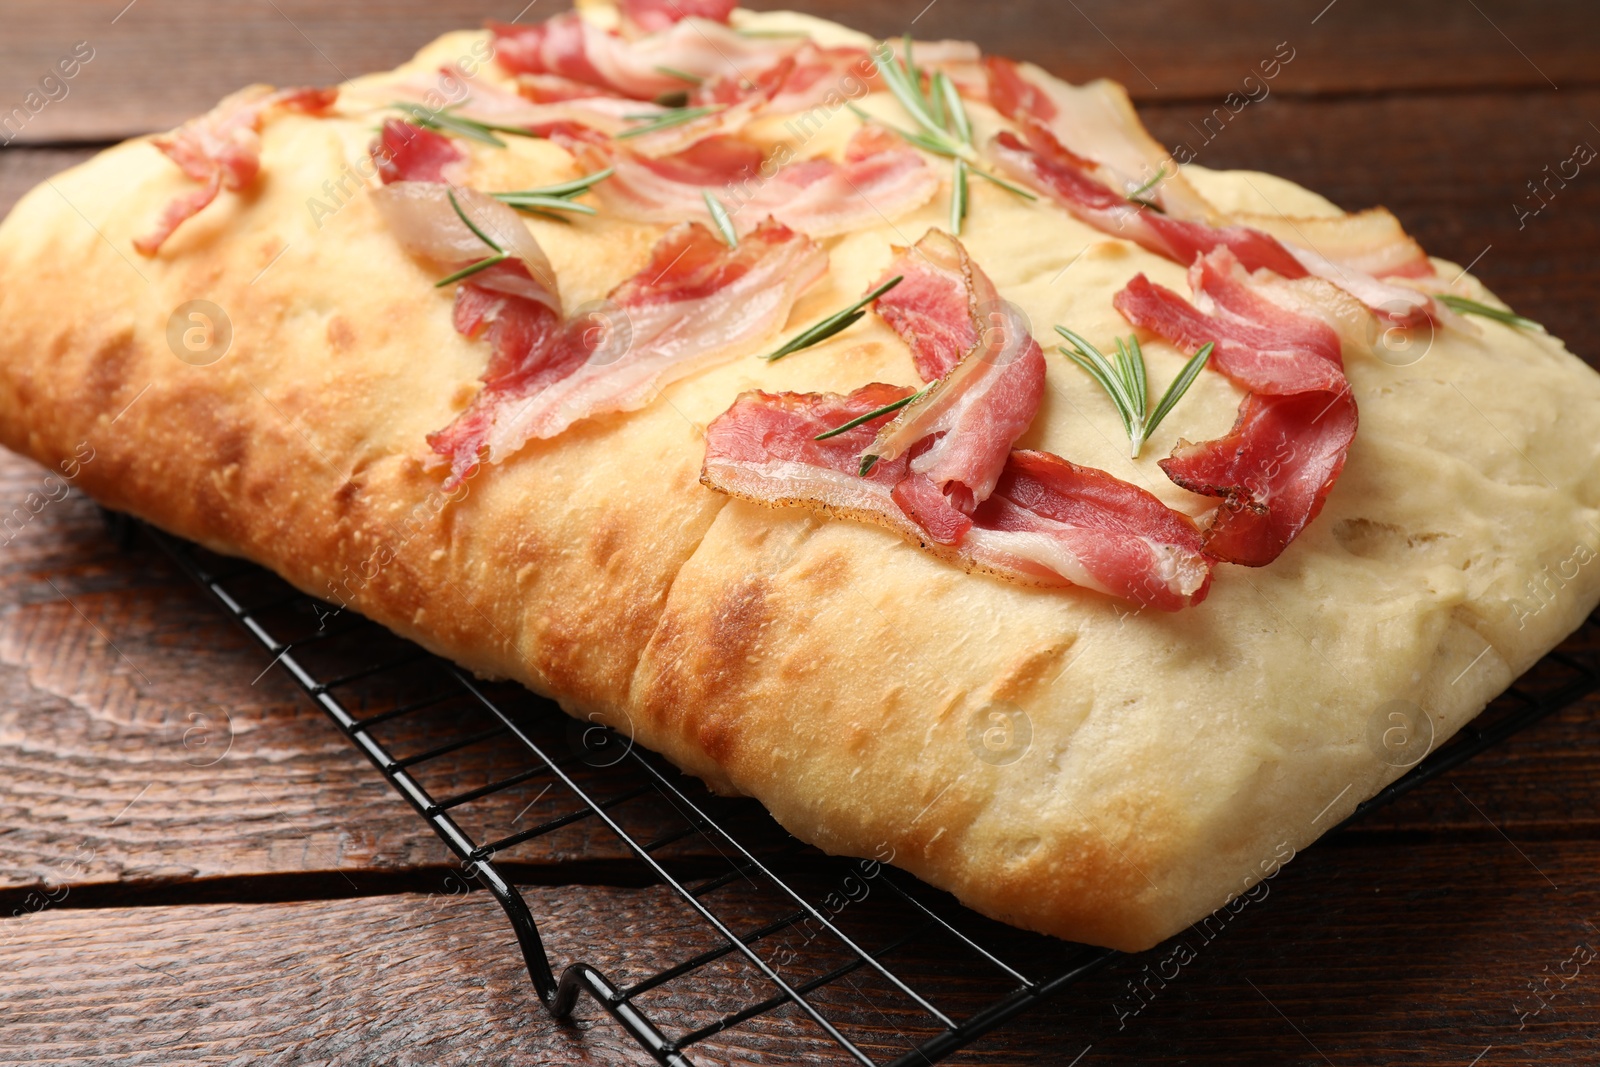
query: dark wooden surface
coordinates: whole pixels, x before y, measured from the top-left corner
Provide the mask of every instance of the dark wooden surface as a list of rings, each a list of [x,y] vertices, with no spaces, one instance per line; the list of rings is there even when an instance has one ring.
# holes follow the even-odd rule
[[[498,910],[482,893],[454,893],[449,854],[285,678],[151,549],[117,550],[84,498],[51,503],[0,550],[0,917],[0,1063],[641,1063],[621,1032],[586,1001],[575,1025],[552,1024],[532,996]],[[1600,754],[1589,700],[1301,856],[1212,941],[1190,934],[1147,956],[1124,960],[956,1057],[956,1062],[1217,1065],[1594,1063],[1600,1056],[1600,963],[1580,966],[1600,930]],[[1079,79],[1103,73],[1127,82],[1159,139],[1190,142],[1206,166],[1267,169],[1310,185],[1347,207],[1387,203],[1429,250],[1473,268],[1498,293],[1593,361],[1600,265],[1600,175],[1586,169],[1520,227],[1515,205],[1581,141],[1600,146],[1600,10],[1585,2],[1354,0],[1104,3],[813,0],[806,8],[885,34],[964,37]],[[0,211],[35,182],[118,138],[171,125],[244,81],[322,82],[395,63],[434,33],[520,8],[413,0],[337,5],[288,0],[209,4],[194,0],[15,0],[0,39],[0,115],[82,40],[96,54],[0,155]],[[583,958],[626,978],[683,957],[705,936],[670,897],[622,878],[617,846],[584,827],[537,845],[518,865],[556,960]],[[702,1062],[830,1062],[813,1029],[785,1015],[742,1028],[703,1048]],[[867,982],[829,992],[824,1004],[879,1055],[908,1046],[917,1025]],[[1283,41],[1295,50],[1266,99],[1241,111],[1207,144],[1193,131]],[[1182,944],[1195,956],[1135,1014],[1129,988]],[[932,968],[942,1003],[970,1011],[987,994],[959,970]],[[43,477],[29,462],[0,456],[0,501],[20,503]],[[727,987],[655,1005],[670,1017],[705,1018],[744,981],[730,975]],[[484,781],[494,768],[469,756],[449,765],[464,787]]]

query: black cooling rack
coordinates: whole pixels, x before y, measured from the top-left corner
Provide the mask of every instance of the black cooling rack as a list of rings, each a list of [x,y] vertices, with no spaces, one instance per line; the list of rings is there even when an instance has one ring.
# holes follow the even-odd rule
[[[456,855],[463,874],[491,892],[507,913],[532,984],[551,1015],[566,1018],[586,992],[659,1064],[691,1065],[697,1043],[767,1016],[783,1016],[845,1062],[906,1067],[936,1062],[1105,965],[1118,953],[1026,934],[982,918],[882,863],[825,856],[787,836],[754,802],[721,799],[614,731],[575,720],[520,687],[486,684],[368,621],[299,593],[262,568],[217,555],[110,512],[112,530],[126,546],[141,530],[273,655]],[[597,883],[653,887],[664,896],[652,916],[671,927],[661,936],[677,963],[647,971],[629,960],[553,960],[519,884],[532,884],[552,858],[587,864]],[[1345,825],[1600,687],[1599,614],[1448,743],[1355,811]],[[468,785],[455,758],[482,745],[470,773],[484,777],[482,755],[490,752],[490,780]],[[962,1004],[986,1004],[959,1016],[938,1006],[959,994]],[[627,936],[644,940],[656,935],[634,915]],[[537,839],[539,860],[519,859],[519,848]],[[875,1025],[864,1024],[859,1005],[870,1001]]]

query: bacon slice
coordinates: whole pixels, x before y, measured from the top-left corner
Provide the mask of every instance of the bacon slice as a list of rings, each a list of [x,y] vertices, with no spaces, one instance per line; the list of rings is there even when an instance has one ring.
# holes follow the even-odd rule
[[[693,17],[727,24],[730,16],[737,5],[737,0],[620,0],[618,7],[623,25],[636,33],[649,33],[663,30],[686,18]]]
[[[897,486],[894,499],[934,540],[951,545],[966,533],[965,516],[990,495],[1016,439],[1029,428],[1042,397],[1045,377],[1044,356],[1019,309],[1001,298],[990,279],[971,260],[962,244],[944,231],[931,230],[911,249],[902,249],[883,279],[899,274],[904,280],[876,302],[879,313],[909,344],[920,374],[936,382],[881,429],[868,451],[882,462],[910,455],[908,483]]]
[[[826,271],[826,254],[807,238],[769,220],[731,249],[699,224],[687,223],[674,228],[657,243],[645,268],[613,290],[602,307],[551,329],[519,317],[510,329],[533,342],[503,357],[498,343],[483,390],[449,428],[429,437],[435,452],[451,461],[453,485],[475,468],[485,446],[493,463],[518,450],[528,439],[553,437],[583,418],[642,407],[666,385],[696,371],[736,356],[781,327],[798,295]],[[464,311],[458,303],[457,320],[461,325]]]
[[[1218,559],[1248,566],[1263,566],[1275,560],[1318,514],[1342,469],[1359,420],[1354,399],[1347,387],[1339,394],[1320,391],[1286,395],[1249,394],[1241,406],[1236,424],[1224,437],[1198,444],[1183,442],[1159,465],[1176,484],[1198,494],[1220,498],[1221,504],[1205,533],[1206,551]]]
[[[371,193],[373,202],[403,247],[412,254],[432,259],[453,272],[495,254],[479,235],[472,231],[450,203],[450,196],[473,223],[512,258],[471,276],[468,287],[485,289],[543,304],[559,313],[561,305],[553,269],[541,247],[512,208],[491,197],[468,188],[454,189],[440,182],[397,180]]]
[[[200,189],[177,195],[167,206],[150,233],[132,242],[141,255],[153,256],[180,225],[208,206],[222,189],[241,191],[254,182],[260,170],[260,131],[270,113],[277,108],[311,114],[325,113],[337,100],[337,88],[292,88],[274,91],[269,86],[253,85],[230,95],[204,115],[190,120],[169,134],[153,138],[151,143],[172,159],[188,177],[203,184]]]
[[[1049,130],[1029,119],[1022,124],[1027,141],[1006,130],[991,141],[990,152],[1002,170],[1045,193],[1079,219],[1107,233],[1129,239],[1155,253],[1185,265],[1217,249],[1228,248],[1250,270],[1267,269],[1284,278],[1321,277],[1344,289],[1386,320],[1400,326],[1415,326],[1441,318],[1433,299],[1417,290],[1383,281],[1352,266],[1330,260],[1314,250],[1287,244],[1260,229],[1237,225],[1215,226],[1166,215],[1131,202],[1111,190],[1093,171],[1093,165],[1060,144]]]
[[[1232,253],[1225,249],[1197,259],[1190,271],[1190,285],[1197,298],[1209,301],[1216,313],[1207,315],[1170,290],[1151,282],[1141,273],[1114,297],[1114,306],[1133,324],[1151,329],[1191,354],[1209,341],[1216,344],[1208,365],[1252,393],[1285,394],[1313,391],[1339,391],[1344,385],[1340,339],[1328,324],[1285,310],[1238,277],[1243,269]]]
[[[1308,272],[1278,240],[1258,230],[1237,226],[1216,227],[1161,214],[1125,199],[1096,176],[1092,164],[1061,144],[1047,128],[1035,122],[1024,122],[1026,141],[1006,130],[991,142],[991,153],[1002,170],[1050,196],[1080,220],[1107,233],[1129,239],[1155,253],[1187,266],[1197,255],[1228,246],[1251,270],[1265,268],[1288,278],[1304,277]]]
[[[1288,245],[1302,245],[1315,249],[1332,261],[1380,279],[1393,277],[1424,278],[1434,276],[1434,268],[1425,251],[1403,228],[1397,218],[1385,208],[1372,208],[1342,215],[1288,218],[1276,215],[1237,215],[1234,220],[1276,237]]]
[[[1249,275],[1225,248],[1195,262],[1189,276],[1197,297],[1215,310],[1209,315],[1139,274],[1112,302],[1130,322],[1156,332],[1190,354],[1209,341],[1217,343],[1210,364],[1249,391],[1233,429],[1222,438],[1198,444],[1183,442],[1160,465],[1174,482],[1191,491],[1222,500],[1206,532],[1206,550],[1217,559],[1249,566],[1270,564],[1316,516],[1341,471],[1357,425],[1357,408],[1343,372],[1338,335],[1325,323],[1292,310],[1267,295],[1268,279]]]
[[[886,130],[865,126],[851,140],[844,164],[818,158],[774,167],[752,143],[732,138],[710,138],[670,157],[643,159],[616,145],[603,145],[596,157],[615,168],[615,174],[596,190],[613,214],[639,221],[668,223],[695,217],[710,219],[704,195],[708,190],[722,202],[738,232],[745,233],[769,216],[794,229],[819,237],[843,234],[904,215],[928,202],[939,191],[940,179],[917,151],[885,137]]]
[[[633,40],[589,23],[575,13],[563,13],[537,25],[512,25],[490,22],[498,61],[513,74],[552,74],[641,101],[686,89],[685,80],[662,69],[683,72],[704,81],[762,71],[799,48],[803,39],[747,37],[723,24],[698,17],[671,23],[655,33]]]
[[[910,388],[874,383],[847,395],[746,392],[706,429],[707,452],[700,480],[710,488],[769,506],[803,506],[838,517],[881,525],[958,565],[1033,584],[1057,587],[1075,585],[1169,612],[1201,602],[1209,590],[1210,570],[1196,527],[1148,493],[1100,471],[1077,466],[1045,452],[1011,452],[991,497],[976,509],[965,537],[955,547],[935,542],[894,501],[893,492],[910,471],[908,457],[881,462],[864,477],[857,472],[857,456],[873,437],[886,415],[822,442],[816,436],[910,394]]]
[[[1166,172],[1160,181],[1143,193],[1172,218],[1206,223],[1215,220],[1216,212],[1181,174],[1167,150],[1146,131],[1123,86],[1103,78],[1077,87],[1039,71],[1032,78],[1014,61],[993,55],[984,58],[990,103],[1003,115],[1020,123],[1035,122],[1048,130],[1055,141],[1077,153],[1091,154],[1112,190],[1123,197],[1150,182],[1162,169]]]
[[[450,139],[434,131],[424,129],[410,123],[390,119],[385,121],[377,141],[370,150],[384,185],[401,180],[454,183],[468,157]]]

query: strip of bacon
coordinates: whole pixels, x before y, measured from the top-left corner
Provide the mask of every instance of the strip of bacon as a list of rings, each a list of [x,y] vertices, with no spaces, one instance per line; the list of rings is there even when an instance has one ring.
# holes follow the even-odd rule
[[[1205,533],[1206,551],[1218,559],[1248,566],[1263,566],[1275,560],[1318,514],[1342,469],[1359,420],[1354,399],[1348,389],[1337,394],[1321,391],[1287,395],[1250,394],[1241,406],[1235,426],[1221,438],[1197,444],[1182,442],[1160,466],[1176,484],[1198,494],[1220,498],[1221,504]]]
[[[1111,189],[1122,197],[1149,184],[1162,171],[1162,179],[1143,193],[1172,218],[1198,222],[1215,222],[1216,212],[1182,175],[1166,149],[1147,132],[1122,85],[1102,78],[1078,87],[1039,71],[1030,77],[1016,62],[997,56],[984,57],[990,103],[1004,116],[1019,123],[1035,122],[1048,130],[1055,141],[1078,153],[1091,153]]]
[[[132,242],[141,255],[154,256],[176,228],[210,204],[221,190],[242,191],[254,182],[260,170],[260,130],[274,108],[313,114],[325,113],[337,101],[337,88],[292,88],[275,91],[264,85],[253,85],[228,96],[207,113],[185,123],[172,133],[153,138],[151,143],[175,162],[188,177],[202,184],[200,189],[180,194],[169,203],[150,233]]]
[[[1025,140],[1006,130],[991,141],[990,152],[1002,170],[1045,193],[1082,221],[1112,235],[1123,237],[1178,263],[1188,265],[1198,256],[1226,247],[1250,270],[1268,269],[1286,279],[1320,276],[1350,293],[1388,321],[1398,326],[1417,326],[1441,317],[1430,297],[1414,289],[1388,282],[1306,248],[1287,244],[1260,229],[1237,225],[1218,226],[1172,217],[1126,200],[1097,177],[1091,164],[1062,145],[1049,130],[1033,120],[1023,120]]]
[[[1061,144],[1049,130],[1035,121],[1023,122],[1026,141],[1006,130],[991,142],[991,154],[1004,171],[1050,196],[1076,217],[1102,231],[1129,239],[1153,252],[1187,266],[1197,255],[1227,246],[1251,269],[1266,268],[1291,279],[1308,273],[1291,252],[1276,239],[1260,231],[1238,226],[1215,227],[1162,214],[1132,202],[1113,190],[1095,175],[1092,164]]]
[[[618,6],[623,26],[637,33],[650,33],[663,30],[686,18],[693,17],[727,24],[730,16],[737,5],[737,0],[620,0]]]
[[[704,194],[709,191],[721,201],[739,233],[748,232],[769,215],[794,229],[819,237],[848,233],[901,216],[925,204],[939,191],[940,179],[919,154],[878,127],[863,127],[850,141],[843,164],[822,158],[775,165],[752,143],[733,138],[706,139],[675,155],[654,159],[640,157],[616,144],[599,145],[593,162],[614,166],[614,175],[596,189],[612,214],[639,221],[668,223],[698,217],[711,221]]]
[[[920,374],[936,382],[881,429],[867,453],[887,462],[910,455],[909,474],[894,489],[894,500],[937,542],[954,545],[966,532],[974,508],[991,494],[1015,442],[1030,426],[1044,392],[1045,359],[1020,310],[1001,297],[990,279],[972,261],[959,241],[941,230],[930,230],[913,248],[902,249],[882,280],[898,275],[904,279],[875,303],[880,314],[908,342]]]
[[[1170,612],[1202,602],[1209,588],[1210,570],[1196,527],[1148,493],[1100,471],[1077,466],[1045,452],[1011,452],[992,495],[974,511],[966,536],[955,547],[935,542],[894,502],[893,491],[909,473],[908,457],[881,462],[864,477],[857,472],[857,456],[875,436],[886,415],[822,442],[815,436],[907,396],[910,388],[874,383],[847,395],[746,392],[707,428],[702,482],[710,488],[768,506],[803,506],[834,516],[882,525],[950,562],[1032,584],[1057,587],[1075,585]]]
[[[384,185],[401,180],[456,183],[467,156],[448,137],[406,122],[391,119],[385,121],[377,141],[370,151]]]
[[[1269,279],[1249,275],[1225,248],[1202,258],[1191,267],[1190,278],[1196,297],[1215,309],[1209,315],[1140,274],[1114,298],[1114,304],[1131,323],[1152,330],[1191,354],[1208,341],[1216,343],[1211,365],[1249,391],[1233,429],[1222,438],[1198,444],[1183,442],[1160,465],[1174,482],[1191,491],[1222,500],[1206,532],[1206,550],[1219,560],[1258,567],[1273,561],[1317,515],[1341,470],[1358,422],[1357,408],[1343,372],[1338,335],[1325,323],[1295,311],[1266,295]]]
[[[1275,236],[1287,245],[1302,245],[1315,249],[1332,261],[1377,278],[1425,278],[1435,275],[1433,265],[1420,245],[1405,232],[1398,219],[1383,207],[1335,216],[1287,217],[1276,215],[1235,215],[1235,221]]]
[[[612,138],[647,125],[654,119],[672,113],[670,108],[612,93],[554,75],[519,75],[517,93],[509,92],[484,77],[469,77],[456,68],[444,67],[438,79],[414,75],[363,91],[376,107],[399,101],[423,107],[438,106],[438,83],[447,79],[458,88],[448,109],[450,115],[527,130],[542,137],[549,128],[581,126]],[[766,96],[746,93],[747,98],[703,116],[629,137],[626,142],[631,152],[651,157],[673,154],[709,137],[736,134],[763,108]]]
[[[434,451],[452,463],[451,485],[465,477],[477,464],[485,446],[491,463],[513,453],[531,438],[551,438],[583,418],[642,407],[672,381],[737,356],[782,327],[797,296],[826,271],[826,254],[807,238],[769,220],[731,249],[699,223],[680,224],[658,241],[645,268],[613,290],[600,309],[571,319],[550,333],[518,323],[519,336],[532,335],[535,343],[502,359],[498,345],[483,389],[451,426],[429,438]]]
[[[495,199],[470,188],[454,189],[440,182],[398,180],[371,192],[373,202],[402,246],[412,254],[431,259],[453,272],[494,255],[494,251],[462,219],[450,197],[474,224],[512,258],[470,276],[468,287],[487,289],[543,304],[559,313],[561,307],[554,272],[541,247],[512,208]]]
[[[665,71],[682,72],[702,81],[759,72],[801,47],[802,38],[744,36],[718,22],[697,18],[674,22],[653,34],[633,40],[596,26],[570,11],[535,25],[513,25],[491,22],[497,60],[512,74],[551,74],[639,100],[651,100],[663,94],[682,91],[688,86],[683,78]]]
[[[1216,344],[1208,365],[1252,393],[1279,394],[1341,390],[1344,385],[1340,338],[1326,323],[1284,310],[1239,277],[1243,269],[1230,251],[1225,249],[1197,258],[1190,271],[1190,285],[1198,300],[1210,302],[1214,314],[1198,310],[1172,291],[1149,281],[1142,272],[1114,297],[1114,306],[1133,324],[1150,328],[1192,355],[1208,341]]]

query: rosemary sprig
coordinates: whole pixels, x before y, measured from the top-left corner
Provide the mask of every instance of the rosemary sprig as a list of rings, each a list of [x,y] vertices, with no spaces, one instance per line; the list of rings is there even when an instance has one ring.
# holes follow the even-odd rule
[[[500,192],[489,194],[516,209],[533,213],[544,214],[555,211],[566,211],[589,215],[598,214],[594,207],[574,202],[573,198],[586,192],[613,173],[613,167],[603,169],[570,181],[531,189]]]
[[[925,394],[931,386],[850,420],[843,424],[815,436],[814,441],[826,440],[845,433],[877,418],[905,407]]]
[[[638,121],[642,124],[615,134],[616,139],[626,139],[687,123],[724,110],[726,105],[717,104],[698,107],[673,108],[659,113],[633,114],[623,116],[630,121]]]
[[[866,306],[892,289],[903,280],[903,275],[897,275],[876,288],[854,304],[824,319],[797,335],[774,352],[764,357],[766,361],[773,362],[793,353],[815,345],[847,328],[864,317]]]
[[[703,197],[710,217],[725,241],[730,248],[738,248],[738,236],[732,220],[723,204],[709,189],[703,189]]]
[[[903,58],[896,58],[886,42],[873,52],[874,63],[890,91],[919,128],[908,130],[873,118],[851,102],[850,108],[863,122],[876,122],[894,132],[909,144],[952,159],[951,231],[958,235],[967,212],[968,174],[973,174],[1026,199],[1038,199],[1034,194],[983,169],[980,156],[973,144],[973,130],[958,90],[953,81],[942,71],[934,72],[923,88],[924,74],[915,64],[911,40],[908,34],[903,40]]]
[[[526,128],[478,121],[450,113],[451,107],[435,111],[416,104],[398,102],[390,105],[407,113],[415,125],[441,132],[450,133],[501,148],[507,147],[506,142],[495,136],[496,132],[512,134],[527,137],[539,136]]]
[[[1479,315],[1514,327],[1543,330],[1544,326],[1532,320],[1505,309],[1499,308],[1466,298],[1450,294],[1436,294],[1436,299],[1458,313]]]
[[[470,231],[494,251],[494,255],[469,265],[436,282],[434,287],[441,288],[487,269],[509,258],[509,254],[505,250],[478,227],[466,214],[457,200],[453,188],[446,191],[448,200],[457,215]]]
[[[1119,336],[1115,359],[1108,357],[1087,340],[1069,329],[1058,325],[1055,330],[1074,347],[1059,346],[1059,351],[1085,370],[1104,390],[1111,399],[1130,439],[1130,458],[1137,459],[1144,443],[1176,405],[1196,379],[1214,349],[1214,343],[1208,342],[1185,365],[1163,395],[1153,411],[1149,409],[1147,376],[1142,349],[1136,336],[1131,336],[1126,343]]]

